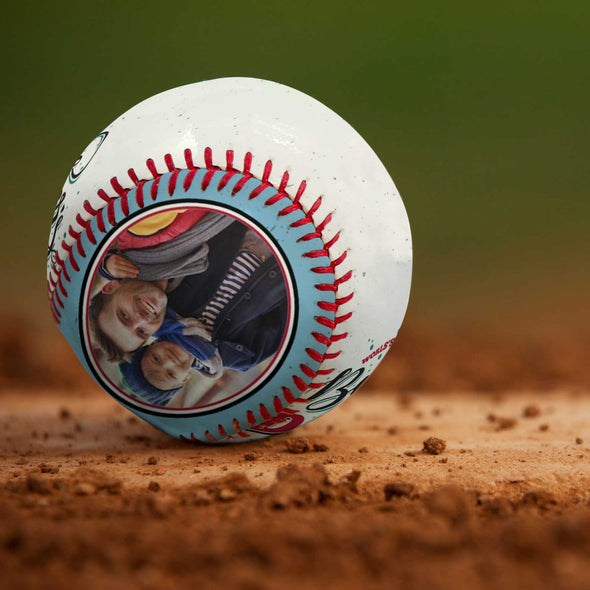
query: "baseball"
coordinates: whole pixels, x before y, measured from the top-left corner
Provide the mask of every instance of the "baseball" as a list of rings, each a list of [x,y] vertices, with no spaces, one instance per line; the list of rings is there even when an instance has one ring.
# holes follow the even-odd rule
[[[48,297],[52,315],[82,364],[105,391],[138,416],[178,439],[213,443],[250,441],[285,432],[319,417],[348,398],[365,381],[394,342],[405,313],[410,291],[412,252],[410,228],[404,205],[391,177],[373,150],[349,124],[317,100],[284,85],[259,79],[225,78],[182,86],[151,97],[124,113],[95,137],[72,166],[59,197],[51,225],[47,262]]]

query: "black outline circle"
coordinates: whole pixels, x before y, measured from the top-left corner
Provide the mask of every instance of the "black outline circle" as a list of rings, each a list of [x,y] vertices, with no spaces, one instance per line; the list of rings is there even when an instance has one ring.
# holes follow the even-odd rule
[[[78,179],[90,163],[108,136],[109,132],[105,130],[96,136],[88,145],[83,151],[75,162],[72,166],[68,175],[68,180],[70,184],[74,184]],[[74,173],[74,169],[76,165],[80,162],[86,150],[95,140],[100,137],[101,137],[100,143],[96,147],[92,155],[83,167],[78,173]]]
[[[210,415],[242,403],[257,393],[277,372],[282,366],[282,362],[279,362],[272,372],[256,387],[250,392],[235,401],[207,411],[174,413],[167,413],[139,406],[132,403],[114,390],[95,369],[87,350],[84,329],[84,301],[91,270],[103,244],[111,238],[119,229],[116,225],[110,229],[99,242],[88,262],[82,283],[80,294],[78,320],[80,343],[87,364],[92,375],[102,388],[119,402],[132,410],[147,414],[174,419],[182,419],[201,416]],[[230,210],[249,220],[255,228],[259,229],[261,234],[270,241],[281,254],[286,267],[289,273],[293,290],[293,327],[290,338],[283,351],[282,359],[288,358],[295,336],[299,312],[299,298],[293,270],[287,256],[274,237],[267,232],[260,230],[260,225],[252,216],[233,206],[206,199],[177,199],[171,197],[164,202],[154,203],[137,210],[124,218],[126,222],[152,209],[173,203],[193,205],[206,204]]]

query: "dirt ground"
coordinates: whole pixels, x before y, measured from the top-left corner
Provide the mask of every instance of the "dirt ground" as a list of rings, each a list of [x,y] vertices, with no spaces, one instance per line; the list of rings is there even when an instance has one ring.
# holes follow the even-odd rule
[[[5,588],[122,588],[200,587],[205,588],[322,588],[525,588],[588,589],[590,579],[590,395],[562,392],[495,396],[472,393],[392,395],[388,392],[361,392],[327,416],[291,434],[252,444],[214,447],[177,442],[135,418],[94,387],[74,398],[57,391],[34,395],[14,388],[1,394],[0,553]]]
[[[497,589],[590,589],[590,391],[588,387],[588,340],[544,348],[544,344],[495,346],[489,341],[450,347],[411,330],[395,347],[366,387],[328,415],[285,436],[234,446],[203,446],[175,441],[134,417],[91,383],[61,339],[23,340],[17,324],[0,334],[0,542],[2,588],[191,588],[263,589],[280,588]]]

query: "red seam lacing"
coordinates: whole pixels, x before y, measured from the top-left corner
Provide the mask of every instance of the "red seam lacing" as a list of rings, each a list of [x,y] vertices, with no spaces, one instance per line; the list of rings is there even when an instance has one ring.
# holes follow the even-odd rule
[[[131,188],[125,189],[117,178],[113,177],[109,182],[117,197],[111,197],[102,189],[97,190],[97,195],[106,205],[96,210],[87,199],[83,203],[83,209],[92,217],[84,221],[79,213],[75,219],[80,228],[77,232],[71,225],[66,232],[74,242],[67,244],[64,239],[61,245],[73,270],[78,273],[80,269],[74,255],[74,244],[80,257],[86,258],[81,237],[84,233],[92,244],[96,244],[97,239],[90,225],[91,218],[96,218],[98,231],[106,233],[103,215],[105,208],[108,221],[112,226],[116,225],[115,201],[119,200],[124,218],[129,214],[128,196]],[[272,161],[268,160],[264,166],[261,182],[250,192],[249,199],[255,199],[268,188],[274,188],[278,191],[265,201],[265,205],[273,205],[286,197],[290,203],[278,212],[279,217],[300,210],[305,215],[289,225],[294,228],[311,223],[315,229],[301,237],[297,241],[309,241],[316,238],[323,239],[323,232],[332,219],[332,213],[325,216],[317,225],[312,218],[322,205],[322,196],[315,200],[309,210],[305,211],[300,203],[307,186],[306,180],[302,180],[293,199],[285,192],[290,177],[287,171],[282,174],[278,189],[269,180],[272,173]],[[50,277],[48,284],[48,296],[50,308],[56,323],[62,322],[59,308],[63,309],[64,303],[59,294],[66,298],[68,293],[63,283],[71,281],[63,259],[56,253],[52,270],[57,278]],[[314,318],[317,323],[332,330],[351,317],[352,312],[336,316],[340,307],[352,299],[353,292],[332,302],[321,301],[317,304],[320,309],[334,313],[334,321],[320,314]],[[291,376],[294,386],[302,394],[306,389],[323,387],[326,383],[313,383],[315,376],[331,374],[334,369],[313,369],[302,363],[299,370],[312,381],[308,386],[298,375]],[[201,184],[202,191],[208,188],[216,172],[223,169],[213,163],[212,148],[206,147],[203,154],[206,171]],[[241,172],[243,176],[232,189],[232,196],[238,193],[253,176],[250,172],[254,156],[248,151],[245,155]],[[127,173],[136,190],[135,197],[138,207],[143,208],[145,203],[144,186],[148,179],[140,179],[134,169],[130,168]],[[222,190],[236,173],[241,173],[234,166],[234,150],[226,150],[226,172],[217,184],[217,190]],[[168,181],[168,195],[174,194],[181,169],[176,167],[171,154],[164,154],[164,161],[167,171],[172,173]],[[183,190],[188,191],[199,169],[194,163],[192,151],[185,148],[184,157],[188,172],[183,181]],[[150,190],[151,199],[156,200],[162,175],[158,172],[154,159],[148,158],[145,164],[153,179]],[[324,242],[324,248],[307,252],[303,256],[310,258],[329,258],[331,249],[341,236],[338,231],[328,242]],[[336,268],[346,260],[347,252],[345,251],[327,265],[311,268],[312,272],[319,274],[336,274]],[[353,271],[349,271],[332,282],[315,284],[317,290],[336,292],[339,286],[351,279]],[[314,331],[311,336],[319,343],[329,348],[332,344],[347,337],[346,332],[329,336]],[[321,366],[324,361],[336,358],[342,351],[320,353],[312,348],[306,348],[307,355]],[[282,387],[282,395],[288,405],[304,400],[294,396],[289,388]],[[273,417],[265,405],[259,404],[260,417],[266,422]],[[237,435],[246,438],[250,436],[242,430],[238,420],[234,418],[232,424]],[[250,428],[259,422],[252,411],[247,411],[245,418]],[[279,397],[273,398],[273,408],[277,414],[285,408]],[[220,423],[216,429],[222,438],[229,437],[226,431]],[[218,442],[211,432],[205,431],[205,438],[211,442]],[[191,441],[197,440],[191,432]]]

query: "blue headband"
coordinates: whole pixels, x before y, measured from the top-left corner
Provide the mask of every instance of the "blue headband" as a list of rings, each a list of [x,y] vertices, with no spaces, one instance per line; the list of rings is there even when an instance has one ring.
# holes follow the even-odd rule
[[[155,387],[148,382],[143,373],[141,367],[141,361],[148,347],[141,347],[133,356],[130,362],[120,363],[119,366],[125,386],[133,393],[140,396],[143,400],[151,404],[161,406],[166,404],[174,394],[178,392],[182,387],[169,390],[162,390]]]

